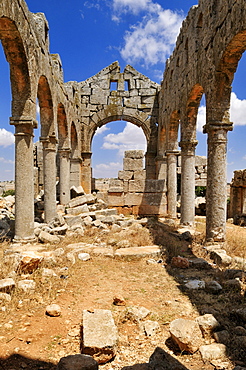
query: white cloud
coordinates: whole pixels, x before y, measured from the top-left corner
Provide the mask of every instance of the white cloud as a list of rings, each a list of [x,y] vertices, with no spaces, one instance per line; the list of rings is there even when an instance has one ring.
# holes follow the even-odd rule
[[[104,142],[102,148],[112,150],[118,150],[118,156],[123,157],[125,150],[146,150],[146,140],[142,129],[128,122],[127,122],[125,127],[123,131],[117,134],[109,134],[104,137]]]
[[[0,146],[6,147],[11,145],[14,144],[15,140],[14,139],[14,134],[8,131],[3,128],[1,129],[0,127]]]
[[[171,53],[183,19],[183,16],[168,9],[165,10],[161,8],[157,13],[148,13],[138,24],[131,26],[131,30],[126,32],[124,39],[125,45],[120,51],[122,58],[129,63],[141,62],[147,67],[161,62],[164,63],[166,59]]]
[[[239,126],[246,125],[246,99],[240,100],[234,92],[232,92],[231,95],[230,116],[231,121],[233,122],[234,126]],[[202,132],[202,128],[206,123],[206,107],[204,106],[200,106],[198,111],[197,122],[197,131]]]
[[[238,99],[236,94],[233,92],[232,91],[231,98],[231,103],[230,114],[231,120],[234,124],[235,125],[246,125],[246,101],[245,99],[243,100]]]
[[[150,11],[148,12],[158,11],[156,10],[162,7],[158,4],[151,1],[153,0],[113,0],[113,7],[114,11],[118,12],[122,12],[125,13],[130,12],[136,15],[140,12],[143,11]]]
[[[105,163],[97,164],[93,169],[93,177],[98,178],[106,178],[117,177],[118,175],[118,171],[122,169],[122,163],[118,162],[111,162],[109,163]]]
[[[98,128],[97,129],[95,133],[95,136],[99,135],[105,132],[106,131],[110,130],[109,129],[105,124],[104,126],[102,126]]]

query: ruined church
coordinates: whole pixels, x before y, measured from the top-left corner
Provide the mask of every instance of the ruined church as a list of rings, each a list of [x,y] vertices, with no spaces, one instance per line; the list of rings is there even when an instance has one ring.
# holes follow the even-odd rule
[[[245,0],[199,0],[199,5],[192,7],[182,25],[173,53],[167,61],[161,85],[156,84],[129,65],[122,71],[117,61],[83,82],[63,82],[62,63],[58,54],[49,54],[49,28],[44,13],[33,14],[29,11],[24,0],[5,0],[0,3],[0,36],[6,57],[10,67],[10,78],[12,94],[12,109],[10,124],[15,126],[15,182],[16,188],[15,241],[34,241],[34,216],[33,131],[37,127],[36,114],[36,101],[38,97],[40,109],[41,134],[45,221],[50,221],[56,214],[56,180],[59,173],[60,202],[65,205],[69,202],[71,186],[82,186],[87,193],[91,193],[91,143],[97,128],[113,121],[126,120],[142,128],[147,142],[147,150],[145,156],[145,170],[140,167],[141,158],[130,154],[124,159],[124,169],[113,188],[111,200],[119,203],[121,207],[135,205],[136,212],[166,216],[176,218],[177,178],[177,156],[181,154],[181,224],[190,226],[194,224],[195,211],[194,206],[196,173],[195,169],[196,127],[198,109],[203,93],[206,99],[206,123],[203,133],[207,135],[208,154],[207,163],[206,240],[215,242],[225,240],[227,187],[226,172],[226,156],[227,134],[234,127],[229,115],[231,86],[238,63],[246,47],[246,11]],[[182,134],[178,143],[178,129]]]

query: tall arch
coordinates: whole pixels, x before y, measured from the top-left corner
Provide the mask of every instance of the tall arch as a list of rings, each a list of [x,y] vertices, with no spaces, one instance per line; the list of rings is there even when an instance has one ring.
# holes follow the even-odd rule
[[[197,83],[192,88],[188,96],[186,106],[181,117],[181,140],[180,144],[181,150],[181,224],[190,226],[194,226],[195,210],[195,149],[197,144],[196,135],[196,127],[198,110],[203,93],[203,87]]]
[[[55,217],[56,213],[56,147],[57,141],[55,132],[54,121],[54,112],[53,101],[50,87],[47,78],[43,75],[39,78],[37,94],[40,110],[41,136],[40,141],[42,142],[43,148],[43,163],[44,185],[44,209],[45,221],[49,222]]]
[[[60,203],[65,206],[70,200],[70,152],[69,141],[68,128],[66,114],[64,106],[62,103],[59,103],[57,109],[57,115],[58,137],[58,156],[59,170],[58,168],[59,174],[59,185]]]
[[[243,53],[246,49],[246,29],[235,35],[224,50],[222,57],[217,67],[215,77],[215,85],[213,90],[208,99],[206,131],[208,134],[208,150],[207,201],[206,212],[207,216],[206,231],[206,240],[213,241],[223,242],[226,237],[226,219],[227,197],[227,133],[232,130],[232,124],[229,113],[231,93],[231,85],[240,59]]]
[[[36,122],[32,116],[33,108],[30,97],[31,89],[30,78],[27,57],[21,36],[15,22],[9,18],[4,16],[0,18],[0,37],[3,47],[5,55],[10,67],[10,77],[12,97],[12,116],[9,123],[15,126],[15,187],[16,191],[15,200],[15,241],[30,241],[34,240],[34,204],[33,200],[34,196],[33,165],[33,130],[36,126]]]
[[[81,158],[79,150],[79,142],[78,135],[76,127],[76,125],[72,121],[71,128],[70,138],[71,142],[71,154],[70,175],[70,187],[75,186],[77,187],[81,185]]]

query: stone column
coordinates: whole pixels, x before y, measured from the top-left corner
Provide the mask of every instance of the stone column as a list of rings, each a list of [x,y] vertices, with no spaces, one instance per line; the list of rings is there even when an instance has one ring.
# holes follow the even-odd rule
[[[18,118],[12,117],[10,120],[10,124],[15,126],[15,234],[14,241],[19,242],[32,242],[35,240],[34,231],[34,173],[33,142],[33,128],[37,128],[37,122],[30,117],[24,117]]]
[[[175,150],[170,150],[166,152],[167,160],[167,192],[168,212],[168,216],[171,218],[176,218],[177,216],[177,156],[179,155],[179,151]]]
[[[74,186],[77,187],[81,186],[81,165],[82,161],[81,157],[75,157],[70,159],[70,187]]]
[[[157,176],[156,176],[158,180],[166,179],[167,177],[167,157],[163,155],[158,155],[156,158],[156,172]]]
[[[180,221],[181,225],[193,227],[194,223],[195,211],[195,150],[197,143],[196,139],[191,141],[181,141],[179,144],[181,148],[181,219]]]
[[[64,149],[59,149],[60,170],[59,182],[60,190],[60,204],[65,205],[70,201],[70,148],[62,148]]]
[[[44,184],[44,216],[45,222],[49,222],[57,215],[56,208],[56,152],[56,148],[57,140],[55,135],[52,135],[48,137],[41,137],[40,140],[43,144],[43,162]]]
[[[82,158],[81,171],[81,184],[86,194],[90,194],[91,192],[91,184],[92,180],[91,169],[91,157],[92,153],[90,152],[82,152],[81,154]]]
[[[204,133],[208,133],[208,154],[207,177],[206,202],[206,241],[221,242],[225,241],[226,216],[227,200],[227,177],[226,170],[227,166],[226,159],[227,137],[227,132],[232,129],[232,123],[226,124],[222,122],[214,122],[204,126]]]

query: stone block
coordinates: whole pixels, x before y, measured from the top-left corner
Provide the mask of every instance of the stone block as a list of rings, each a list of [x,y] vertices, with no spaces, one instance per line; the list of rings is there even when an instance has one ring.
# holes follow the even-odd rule
[[[145,181],[143,180],[130,180],[129,183],[129,192],[132,193],[136,192],[139,193],[143,193],[145,190]]]
[[[130,158],[123,158],[123,170],[126,171],[131,171],[142,170],[143,168],[143,159],[141,158],[136,159]]]
[[[92,204],[96,201],[94,196],[90,194],[86,195],[83,195],[75,198],[69,201],[68,206],[71,208],[84,205],[85,204]]]
[[[142,203],[143,195],[142,193],[129,193],[124,196],[124,205],[127,206],[131,206],[138,205],[138,206]]]
[[[134,172],[132,171],[119,171],[118,174],[118,178],[121,180],[131,180],[133,177]]]
[[[57,370],[98,370],[98,365],[96,361],[90,356],[81,354],[74,354],[76,355],[71,355],[64,357],[61,358],[57,366]]]
[[[146,178],[146,170],[138,170],[133,172],[133,176],[134,180],[145,180]]]
[[[195,166],[206,166],[207,164],[207,157],[205,156],[195,156]]]
[[[138,259],[144,257],[159,257],[161,253],[160,248],[157,246],[145,246],[143,247],[137,247],[123,248],[117,249],[117,251],[115,253],[115,258],[120,259],[130,259],[128,258],[134,259]]]
[[[119,193],[115,192],[109,192],[108,195],[108,206],[111,207],[109,206],[115,207],[120,206],[124,206],[124,196],[122,192]]]
[[[139,96],[135,96],[128,98],[124,98],[123,101],[123,105],[126,107],[133,108],[137,108],[140,103],[141,105],[141,97]]]
[[[138,215],[152,216],[150,215],[166,216],[167,214],[167,204],[161,204],[157,206],[158,205],[150,205],[142,204],[137,208],[139,209],[134,209],[134,210],[133,214]],[[136,207],[137,207],[137,206],[133,206]]]
[[[125,158],[129,158],[138,159],[144,158],[144,151],[142,150],[127,150],[126,152],[125,150],[124,156]]]
[[[66,213],[69,215],[71,215],[75,216],[81,214],[81,213],[85,213],[89,212],[89,209],[87,204],[84,204],[84,205],[71,208],[66,209]]]
[[[105,363],[112,359],[116,354],[118,338],[118,332],[114,322],[112,314],[110,310],[95,309],[93,312],[85,310],[83,311],[82,334],[82,353],[92,356],[99,364]]]
[[[186,351],[190,353],[192,353],[196,352],[203,342],[202,334],[200,329],[198,323],[192,320],[189,320],[180,318],[175,320],[171,322],[170,327],[170,332],[171,336],[174,341],[179,347],[181,351]]]

